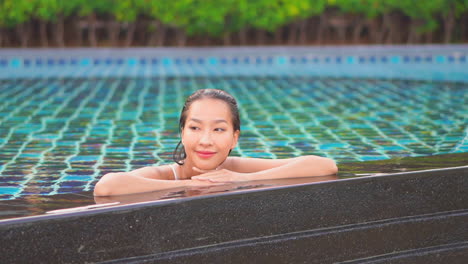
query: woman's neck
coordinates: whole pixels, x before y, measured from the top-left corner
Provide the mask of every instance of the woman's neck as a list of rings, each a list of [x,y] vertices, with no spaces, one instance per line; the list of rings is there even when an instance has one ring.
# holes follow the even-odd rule
[[[194,170],[193,169],[193,165],[185,160],[183,165],[176,166],[179,168],[180,175],[179,173],[179,179],[184,180],[191,179],[191,177],[198,175],[200,175],[200,173]]]
[[[194,164],[193,163],[186,159],[182,165],[177,166],[179,170],[178,169],[179,175],[179,179],[183,180],[190,179],[192,178],[190,177],[196,176],[202,174],[202,173],[193,169],[194,168]],[[217,169],[223,169],[224,167],[224,165],[227,159],[216,168]]]

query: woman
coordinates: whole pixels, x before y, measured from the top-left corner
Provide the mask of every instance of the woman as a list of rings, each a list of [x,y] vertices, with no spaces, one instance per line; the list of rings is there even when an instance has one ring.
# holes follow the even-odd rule
[[[332,175],[338,171],[334,161],[330,159],[316,156],[304,156],[287,159],[266,159],[235,157],[227,157],[237,143],[240,133],[240,120],[236,100],[229,94],[223,91],[214,89],[203,89],[196,92],[188,98],[182,110],[180,119],[181,141],[177,146],[173,156],[175,164],[141,168],[130,172],[110,173],[103,176],[95,186],[94,195],[99,196],[108,196],[153,191],[178,187],[193,186],[206,186],[234,182],[273,179]]]

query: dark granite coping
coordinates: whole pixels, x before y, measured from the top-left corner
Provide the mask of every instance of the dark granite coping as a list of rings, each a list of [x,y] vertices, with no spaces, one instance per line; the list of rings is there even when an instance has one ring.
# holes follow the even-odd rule
[[[334,184],[346,184],[347,182],[362,181],[367,181],[378,178],[395,177],[406,177],[429,176],[435,173],[458,171],[456,170],[468,171],[468,164],[467,166],[463,166],[443,168],[407,172],[387,173],[370,173],[368,176],[360,177],[339,179],[328,181],[305,183],[283,186],[276,186],[257,189],[247,189],[197,196],[186,197],[152,201],[147,201],[120,205],[116,204],[101,208],[100,207],[83,210],[75,212],[57,213],[33,216],[15,218],[0,220],[0,227],[6,225],[32,223],[40,221],[45,221],[57,219],[75,218],[83,216],[87,216],[110,213],[137,210],[146,207],[159,207],[172,204],[178,204],[195,200],[201,200],[229,196],[239,196],[245,194],[259,193],[265,191],[285,190],[294,189],[298,187],[315,185],[320,186]],[[74,208],[66,208],[70,209]]]
[[[429,263],[422,261],[413,261],[419,252],[426,251],[430,254],[439,254],[439,247],[446,248],[439,263],[458,263],[468,255],[468,247],[459,247],[468,241],[468,166],[383,174],[321,182],[189,197],[164,201],[151,201],[71,213],[30,217],[0,221],[0,241],[3,259],[13,263],[84,263],[107,261],[129,263],[133,259],[154,263],[333,263],[382,256],[386,254],[403,255],[410,251],[410,263]]]

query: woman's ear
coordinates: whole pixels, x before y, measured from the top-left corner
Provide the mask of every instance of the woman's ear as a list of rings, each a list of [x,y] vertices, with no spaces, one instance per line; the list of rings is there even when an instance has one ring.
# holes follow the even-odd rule
[[[180,136],[182,144],[183,144],[184,132],[184,131],[181,127],[180,129],[179,136]]]
[[[233,138],[234,136],[233,142],[231,148],[232,149],[234,149],[236,146],[240,135],[240,131],[238,130],[237,129],[234,133]]]

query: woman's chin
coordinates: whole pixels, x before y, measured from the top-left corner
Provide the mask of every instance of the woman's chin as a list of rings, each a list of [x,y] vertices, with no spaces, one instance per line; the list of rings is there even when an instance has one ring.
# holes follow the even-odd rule
[[[208,171],[214,170],[218,167],[216,165],[210,164],[196,164],[195,167],[201,170]]]
[[[218,164],[212,161],[199,161],[194,163],[195,167],[201,170],[209,171],[214,170],[218,167]]]

